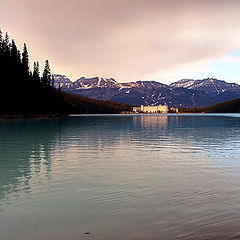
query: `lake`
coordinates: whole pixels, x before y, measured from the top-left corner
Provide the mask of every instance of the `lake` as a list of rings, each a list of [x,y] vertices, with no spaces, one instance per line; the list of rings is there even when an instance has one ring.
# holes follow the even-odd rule
[[[48,119],[0,119],[0,240],[127,240],[214,239],[218,240],[237,239],[240,233],[240,114],[179,114],[165,115],[77,115],[64,118]]]

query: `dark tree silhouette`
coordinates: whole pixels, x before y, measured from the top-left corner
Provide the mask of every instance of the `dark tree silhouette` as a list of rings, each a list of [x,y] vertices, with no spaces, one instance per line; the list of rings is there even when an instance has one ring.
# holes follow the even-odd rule
[[[51,78],[52,80],[51,76],[51,72],[50,69],[49,62],[47,59],[45,62],[45,65],[42,78],[42,84],[47,87],[47,86],[51,86]]]
[[[26,44],[24,44],[24,46],[22,56],[22,65],[24,74],[27,76],[29,75],[29,58]]]
[[[39,66],[39,62],[34,62],[33,78],[33,79],[36,83],[40,83],[40,73]]]

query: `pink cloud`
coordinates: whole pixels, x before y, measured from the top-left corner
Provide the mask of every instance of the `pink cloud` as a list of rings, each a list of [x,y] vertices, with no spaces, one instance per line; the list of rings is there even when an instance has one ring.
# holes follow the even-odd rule
[[[52,68],[55,73],[62,73],[76,79],[79,75],[114,77],[120,81],[129,81],[139,79],[144,79],[149,76],[158,74],[160,80],[165,75],[167,71],[171,72],[187,64],[190,70],[198,68],[200,62],[208,62],[222,56],[239,47],[240,37],[240,17],[239,12],[240,2],[236,0],[205,0],[201,1],[179,0],[166,1],[152,0],[100,0],[91,0],[87,1],[71,0],[66,1],[58,0],[46,0],[38,1],[24,0],[20,1],[14,0],[2,0],[4,11],[0,18],[4,28],[10,31],[12,36],[21,42],[26,41],[29,46],[31,55],[35,59],[50,59]]]

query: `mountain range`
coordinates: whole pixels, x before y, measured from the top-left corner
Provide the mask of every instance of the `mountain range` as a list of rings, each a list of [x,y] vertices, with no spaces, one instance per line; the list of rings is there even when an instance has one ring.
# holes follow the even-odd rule
[[[208,78],[200,80],[187,79],[183,79],[168,85],[153,81],[140,81],[123,83],[119,83],[112,78],[98,78],[100,77],[88,78],[82,77],[73,82],[64,75],[56,74],[54,75],[54,84],[57,89],[60,85],[61,90],[74,94],[102,100],[108,100],[116,102],[121,102],[133,105],[161,105],[166,104],[170,107],[200,107],[209,106],[232,99],[240,97],[240,85],[233,83],[228,83],[222,80],[218,80],[213,78]]]

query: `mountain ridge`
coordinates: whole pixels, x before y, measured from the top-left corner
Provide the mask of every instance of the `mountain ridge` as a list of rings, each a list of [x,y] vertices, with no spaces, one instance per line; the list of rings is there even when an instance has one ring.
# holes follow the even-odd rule
[[[82,77],[73,82],[69,82],[69,80],[64,74],[62,79],[60,73],[56,75],[54,75],[55,87],[60,86],[62,90],[74,94],[102,100],[107,100],[135,105],[149,105],[166,104],[170,107],[199,107],[210,106],[218,103],[240,97],[240,86],[236,83],[227,83],[226,81],[213,78],[200,79],[196,80],[192,79],[182,79],[168,85],[155,81],[141,81],[121,83],[112,78],[101,78],[97,77],[89,78]]]

